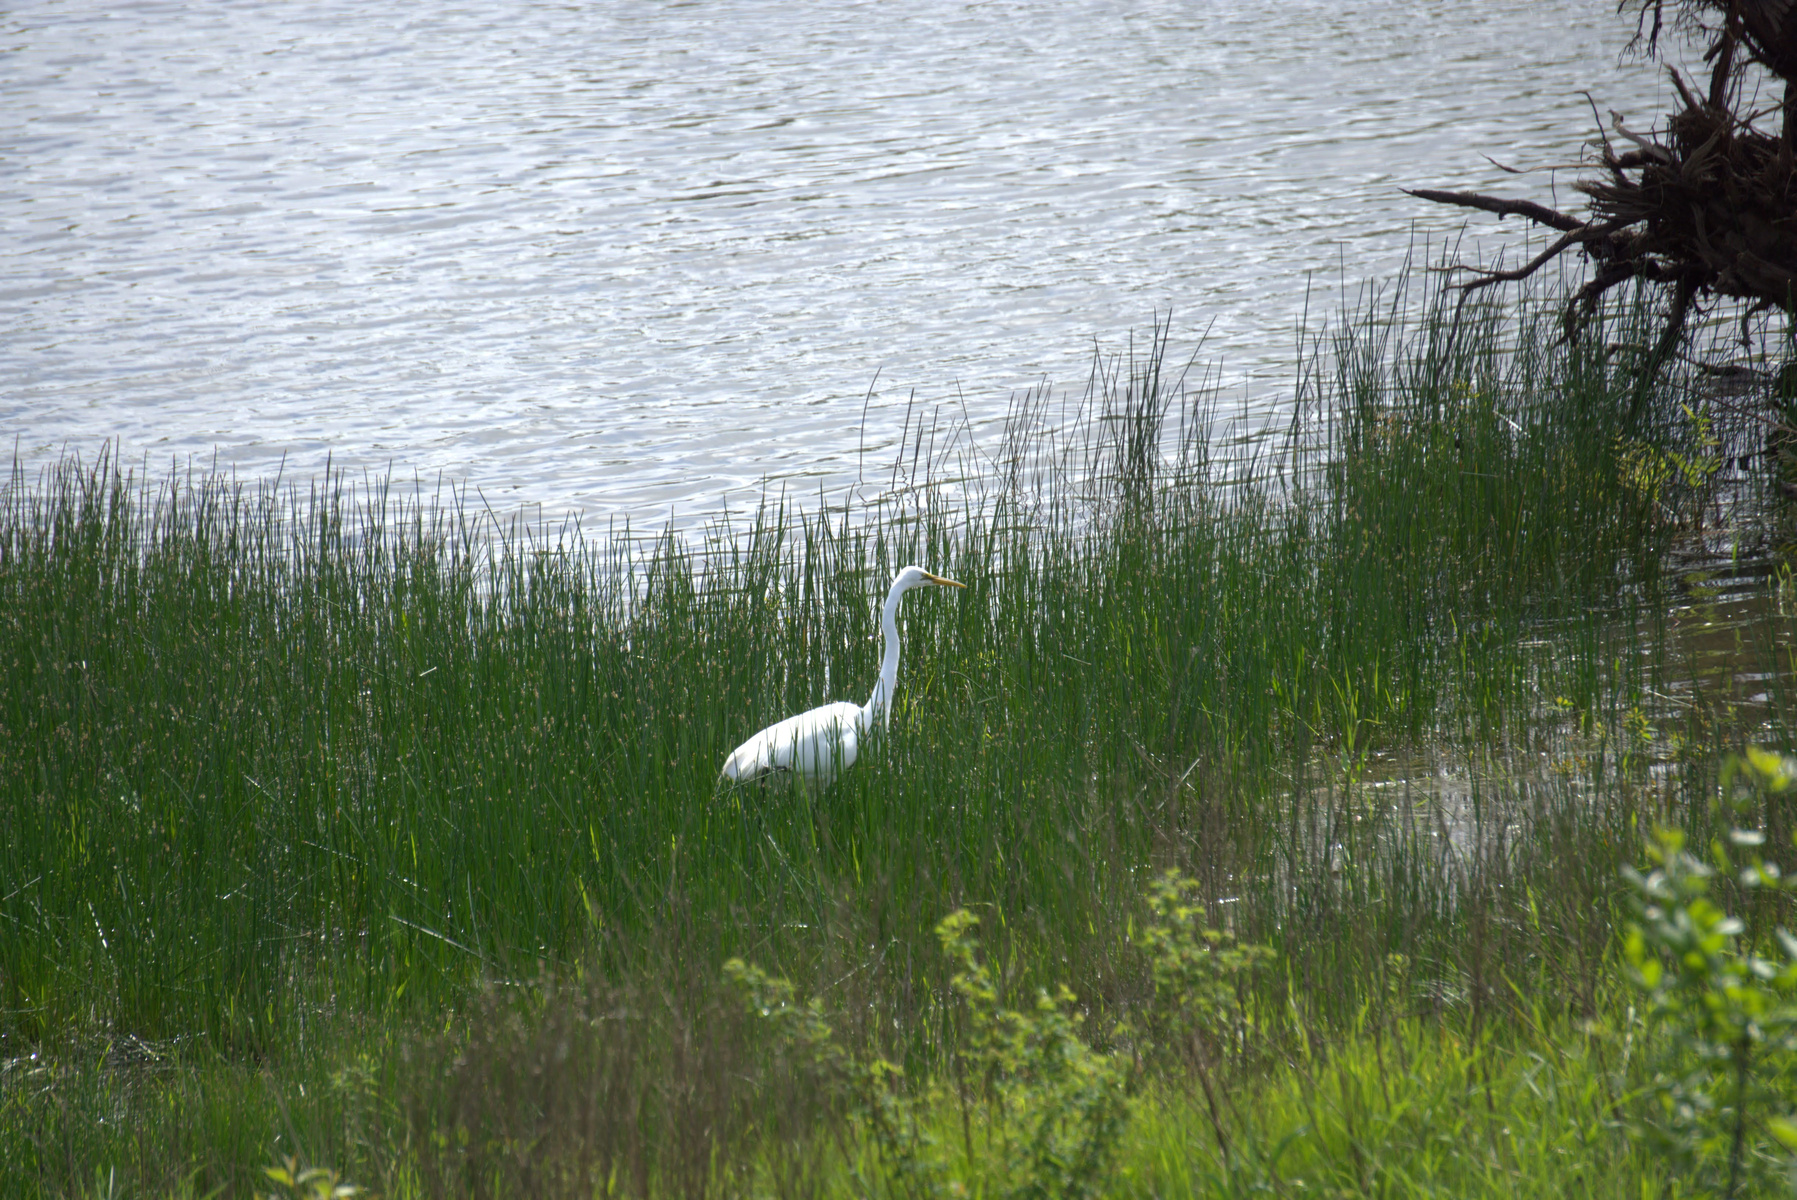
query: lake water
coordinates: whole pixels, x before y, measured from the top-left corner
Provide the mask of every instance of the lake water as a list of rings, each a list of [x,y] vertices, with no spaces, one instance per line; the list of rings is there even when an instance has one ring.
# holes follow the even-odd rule
[[[1201,348],[1243,430],[1273,418],[1289,393],[1299,315],[1333,308],[1340,288],[1396,270],[1415,240],[1453,235],[1463,216],[1404,196],[1402,186],[1454,186],[1570,200],[1571,163],[1593,128],[1592,103],[1649,127],[1670,91],[1654,65],[1617,58],[1633,27],[1608,0],[1298,0],[1275,7],[1238,0],[805,3],[728,0],[661,4],[57,3],[24,2],[0,14],[0,428],[29,466],[115,438],[128,465],[216,460],[246,477],[313,475],[325,464],[470,484],[493,504],[654,525],[748,502],[768,478],[808,496],[852,486],[861,462],[889,462],[908,411],[965,414],[972,438],[991,438],[1013,392],[1037,385],[1080,391],[1096,346],[1116,353],[1169,313],[1176,355]],[[1490,253],[1522,232],[1479,218],[1468,241]],[[1534,172],[1510,177],[1482,155]]]

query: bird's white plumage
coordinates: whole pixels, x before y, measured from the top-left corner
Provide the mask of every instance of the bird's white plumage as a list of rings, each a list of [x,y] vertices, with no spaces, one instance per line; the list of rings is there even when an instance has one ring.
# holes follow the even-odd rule
[[[830,703],[788,718],[755,734],[732,752],[722,768],[721,778],[740,783],[778,773],[793,773],[819,784],[827,784],[856,761],[862,740],[876,724],[888,721],[890,700],[895,688],[900,655],[896,616],[901,596],[911,588],[928,585],[962,587],[966,585],[929,573],[918,566],[908,566],[897,572],[881,613],[885,647],[879,683],[864,707],[848,702]]]
[[[748,780],[776,772],[793,771],[824,783],[852,765],[858,756],[862,713],[861,707],[846,701],[824,705],[783,720],[755,734],[732,753],[724,765],[722,775],[733,780]]]

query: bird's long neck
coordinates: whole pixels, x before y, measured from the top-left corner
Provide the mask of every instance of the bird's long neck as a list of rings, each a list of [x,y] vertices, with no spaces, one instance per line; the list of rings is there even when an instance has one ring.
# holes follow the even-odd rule
[[[900,645],[896,617],[902,593],[896,586],[889,594],[884,605],[882,621],[885,646],[879,681],[869,701],[862,711],[862,726],[870,729],[877,720],[882,726],[889,724],[891,699],[895,690],[900,658]]]

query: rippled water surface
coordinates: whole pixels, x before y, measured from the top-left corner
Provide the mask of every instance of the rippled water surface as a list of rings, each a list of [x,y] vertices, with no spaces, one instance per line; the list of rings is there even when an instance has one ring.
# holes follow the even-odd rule
[[[1234,0],[821,3],[371,4],[276,3],[13,4],[0,18],[0,425],[29,464],[117,437],[128,463],[217,458],[243,475],[312,475],[325,463],[473,483],[494,503],[659,523],[672,511],[701,515],[775,477],[808,494],[853,483],[859,458],[889,460],[908,407],[951,406],[988,438],[1012,391],[1046,381],[1078,393],[1095,343],[1114,352],[1169,312],[1179,354],[1198,344],[1251,425],[1278,410],[1310,275],[1312,310],[1333,306],[1332,288],[1396,269],[1417,232],[1439,238],[1462,218],[1402,195],[1401,186],[1452,185],[1540,196],[1594,128],[1590,103],[1650,125],[1667,91],[1652,64],[1616,61],[1631,29],[1608,0],[1498,0],[1477,6],[1420,0],[1295,0],[1269,28],[1265,5]],[[1476,223],[1487,252],[1521,231]],[[1538,172],[1504,176],[1482,154]]]

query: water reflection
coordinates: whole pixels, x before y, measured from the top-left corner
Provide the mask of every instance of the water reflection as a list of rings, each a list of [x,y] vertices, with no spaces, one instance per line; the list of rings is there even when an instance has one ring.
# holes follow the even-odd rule
[[[673,508],[695,517],[778,476],[836,489],[852,482],[859,455],[890,456],[908,404],[966,405],[974,433],[993,435],[1014,388],[1083,384],[1093,338],[1111,348],[1170,311],[1188,345],[1208,326],[1205,348],[1250,432],[1285,394],[1307,275],[1323,280],[1309,304],[1327,311],[1331,286],[1395,268],[1413,235],[1447,236],[1461,218],[1402,196],[1404,183],[1542,190],[1548,178],[1502,176],[1481,154],[1536,169],[1567,161],[1590,124],[1583,88],[1627,113],[1658,113],[1664,88],[1651,64],[1616,64],[1627,24],[1589,0],[1517,0],[1473,6],[1373,1],[1286,4],[1274,38],[1257,3],[770,4],[373,6],[315,0],[285,5],[12,6],[1,19],[9,47],[0,148],[0,425],[33,463],[116,435],[128,461],[211,454],[247,475],[316,473],[329,455],[340,465],[471,481],[490,499],[659,523]]]

